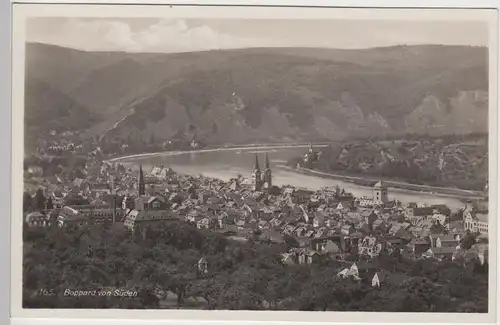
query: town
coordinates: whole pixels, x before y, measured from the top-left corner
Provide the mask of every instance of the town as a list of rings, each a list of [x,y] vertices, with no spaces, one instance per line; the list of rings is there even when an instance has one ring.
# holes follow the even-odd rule
[[[461,243],[465,236],[474,234],[475,246],[465,248],[484,264],[488,259],[488,215],[473,205],[465,205],[461,211],[452,211],[445,205],[428,206],[416,203],[403,204],[393,197],[384,182],[380,181],[373,185],[372,197],[355,197],[339,188],[324,188],[317,192],[286,186],[281,188],[272,184],[272,173],[266,153],[263,169],[256,154],[250,180],[240,177],[227,182],[211,178],[180,175],[171,169],[162,165],[146,171],[140,166],[137,171],[127,169],[120,163],[104,161],[90,154],[83,173],[85,178],[66,179],[44,191],[38,190],[35,195],[25,194],[25,227],[47,227],[55,223],[61,227],[77,227],[90,224],[110,224],[119,223],[132,232],[140,232],[144,235],[148,226],[175,221],[185,221],[201,229],[208,229],[225,235],[230,239],[246,241],[252,238],[279,243],[289,240],[296,242],[295,246],[282,256],[283,263],[311,263],[324,258],[343,260],[352,255],[374,258],[383,252],[403,254],[415,259],[430,258],[441,260],[453,260],[465,253]],[[312,145],[305,157],[314,156]]]

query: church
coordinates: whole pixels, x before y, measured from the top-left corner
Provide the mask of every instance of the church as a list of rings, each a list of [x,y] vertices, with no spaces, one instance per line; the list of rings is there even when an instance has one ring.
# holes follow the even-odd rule
[[[254,191],[261,191],[272,187],[272,174],[268,157],[266,152],[265,161],[265,167],[263,171],[261,171],[257,154],[256,153],[254,167],[252,174],[252,187]]]
[[[137,198],[125,196],[122,203],[122,209],[125,211],[124,224],[129,230],[133,231],[141,227],[145,227],[162,222],[169,221],[177,219],[168,208],[166,200],[162,195],[146,195],[146,184],[141,165],[139,172],[139,182],[138,186],[139,194]]]

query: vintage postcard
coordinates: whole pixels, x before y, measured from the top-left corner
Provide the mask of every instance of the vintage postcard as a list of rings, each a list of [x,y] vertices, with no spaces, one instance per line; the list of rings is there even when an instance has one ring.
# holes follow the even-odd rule
[[[12,261],[12,315],[27,317],[104,317],[245,320],[486,322],[494,320],[496,313],[496,216],[497,174],[497,11],[484,9],[379,9],[78,5],[19,4],[13,8],[13,144]]]

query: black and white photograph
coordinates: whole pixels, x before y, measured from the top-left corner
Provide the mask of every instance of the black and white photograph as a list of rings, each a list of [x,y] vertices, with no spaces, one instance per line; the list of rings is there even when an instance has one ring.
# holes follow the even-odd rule
[[[328,7],[320,17],[203,16],[204,8],[198,8],[199,16],[154,15],[154,6],[149,14],[111,15],[34,15],[23,20],[22,101],[22,139],[18,138],[20,170],[19,213],[11,218],[19,228],[21,289],[22,309],[64,309],[297,311],[322,313],[331,312],[437,313],[494,314],[490,284],[496,231],[490,198],[492,181],[491,140],[496,141],[496,105],[496,91],[492,94],[492,62],[497,65],[490,16],[462,13],[463,19],[431,18],[424,20],[418,10],[399,16],[389,9],[367,9],[362,18],[346,14],[327,17]]]

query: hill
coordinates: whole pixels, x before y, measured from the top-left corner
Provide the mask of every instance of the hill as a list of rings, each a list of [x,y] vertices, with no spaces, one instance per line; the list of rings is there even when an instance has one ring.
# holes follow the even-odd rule
[[[305,48],[258,48],[170,54],[140,54],[113,52],[86,52],[40,44],[27,44],[27,87],[36,78],[61,94],[53,98],[67,97],[85,109],[83,115],[92,115],[99,123],[77,125],[88,136],[103,135],[108,139],[153,138],[165,140],[177,136],[202,139],[210,144],[312,140],[327,140],[374,135],[395,135],[409,132],[435,135],[461,133],[486,132],[488,109],[488,73],[486,48],[451,46],[401,46],[363,50],[340,50]],[[60,120],[59,110],[46,113],[38,124]],[[40,96],[48,98],[42,90],[29,94],[31,102],[38,103]],[[26,106],[26,116],[36,115],[37,105]],[[54,106],[64,110],[58,100],[54,99]],[[29,133],[32,123],[27,120]]]
[[[438,186],[483,191],[488,185],[488,136],[484,134],[471,134],[466,136],[447,136],[439,138],[423,137],[408,137],[403,140],[371,140],[339,142],[326,147],[317,153],[317,158],[304,161],[301,156],[289,160],[288,165],[294,167],[298,164],[304,167],[327,173],[374,177],[392,180],[399,180],[414,184]]]

